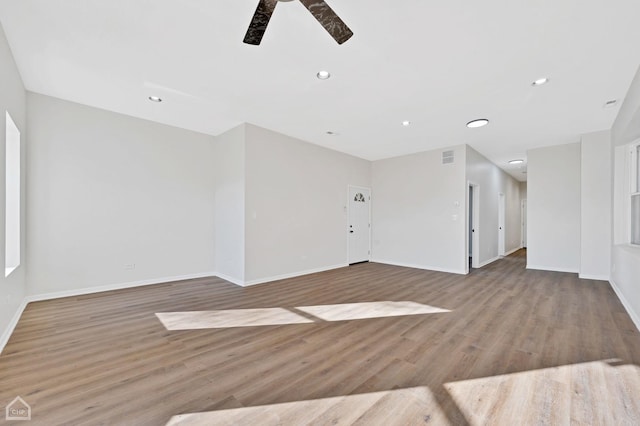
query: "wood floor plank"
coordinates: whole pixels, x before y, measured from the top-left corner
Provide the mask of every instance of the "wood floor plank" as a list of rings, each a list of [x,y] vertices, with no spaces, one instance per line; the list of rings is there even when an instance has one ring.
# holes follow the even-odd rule
[[[218,278],[206,278],[30,303],[0,358],[0,409],[20,394],[32,407],[32,425],[126,424],[137,425],[257,424],[261,425],[340,424],[386,425],[427,424],[475,425],[494,424],[567,424],[640,425],[640,334],[607,282],[578,279],[574,274],[527,270],[525,249],[464,276],[368,263],[242,289]],[[309,323],[234,327],[233,315],[242,315],[248,309],[261,309],[261,320],[268,325],[269,318],[305,318]],[[195,311],[231,311],[226,324],[199,328]],[[176,312],[197,329],[168,330],[155,314]],[[438,309],[433,313],[417,309],[421,305]]]

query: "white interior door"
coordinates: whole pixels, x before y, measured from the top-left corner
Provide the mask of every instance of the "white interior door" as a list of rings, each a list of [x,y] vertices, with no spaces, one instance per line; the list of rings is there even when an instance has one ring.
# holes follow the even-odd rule
[[[504,257],[505,253],[505,207],[506,209],[505,200],[505,195],[500,192],[498,203],[498,233],[499,255]]]
[[[349,195],[348,230],[348,260],[349,264],[368,261],[370,256],[370,203],[371,205],[370,189],[361,187],[349,186]]]

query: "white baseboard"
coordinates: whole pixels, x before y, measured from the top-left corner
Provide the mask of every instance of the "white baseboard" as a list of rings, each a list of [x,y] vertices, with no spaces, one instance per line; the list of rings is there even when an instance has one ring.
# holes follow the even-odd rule
[[[500,256],[498,256],[480,263],[477,268],[479,268],[483,267],[500,259]]]
[[[14,330],[17,325],[20,318],[28,303],[27,298],[25,298],[19,306],[7,327],[0,338],[0,355],[8,342]]]
[[[425,265],[420,265],[391,261],[380,259],[372,259],[371,262],[403,267],[418,269],[440,272],[450,273],[455,274],[465,275],[468,273],[463,270],[457,270],[445,268],[436,267]]]
[[[524,247],[518,247],[513,249],[509,251],[507,251],[504,255],[504,257],[508,256],[514,253],[523,248]]]
[[[639,332],[640,330],[640,317],[633,309],[631,305],[627,300],[624,295],[612,279],[610,279],[609,282],[614,291],[632,320]]]
[[[58,292],[46,293],[29,296],[25,299],[29,302],[48,300],[67,297],[71,297],[108,291],[151,285],[160,284],[178,281],[216,276],[215,272],[207,272],[203,273],[191,274],[159,278],[122,283],[75,289]]]
[[[292,278],[330,270],[337,269],[349,266],[346,262],[341,264],[338,264],[329,266],[311,269],[297,272],[262,278],[257,279],[253,280],[245,281],[243,285],[246,286],[251,286],[285,279]]]
[[[580,279],[594,280],[601,281],[609,281],[610,277],[607,275],[584,274],[580,273],[579,276]]]
[[[243,280],[220,273],[214,273],[215,276],[231,283],[240,286],[245,286],[244,280]]]
[[[527,264],[527,265],[526,269],[539,270],[557,272],[573,273],[576,274],[580,272],[576,269],[568,268],[563,268],[544,266]]]

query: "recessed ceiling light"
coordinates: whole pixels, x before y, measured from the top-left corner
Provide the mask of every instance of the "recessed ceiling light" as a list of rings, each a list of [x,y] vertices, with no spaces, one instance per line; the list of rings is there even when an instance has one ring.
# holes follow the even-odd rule
[[[470,128],[477,128],[485,126],[490,123],[488,119],[475,119],[477,120],[473,120],[467,123],[467,127]]]
[[[330,78],[331,74],[327,71],[323,70],[317,73],[317,78],[321,80],[325,80]]]
[[[524,160],[522,159],[517,159],[513,160],[511,160],[510,159],[509,164],[520,164],[524,163]]]
[[[541,78],[536,80],[531,84],[534,86],[541,86],[549,82],[549,79],[547,78]]]
[[[604,108],[610,108],[614,107],[617,103],[617,100],[613,99],[615,100],[611,100],[607,101],[604,105]]]
[[[406,127],[409,126],[410,126],[411,122],[410,121],[406,121],[406,120],[402,122],[402,125]]]
[[[337,133],[332,131],[327,131],[326,134],[329,135],[333,136],[337,135]]]
[[[148,99],[153,102],[160,103],[158,102],[162,102],[162,99],[160,97],[154,96],[149,96]]]

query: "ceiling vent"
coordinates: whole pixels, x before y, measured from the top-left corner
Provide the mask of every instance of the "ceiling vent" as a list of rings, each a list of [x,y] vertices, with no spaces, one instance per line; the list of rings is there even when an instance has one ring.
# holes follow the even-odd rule
[[[454,162],[454,151],[452,150],[448,150],[450,151],[444,151],[442,154],[442,164],[453,164]]]

